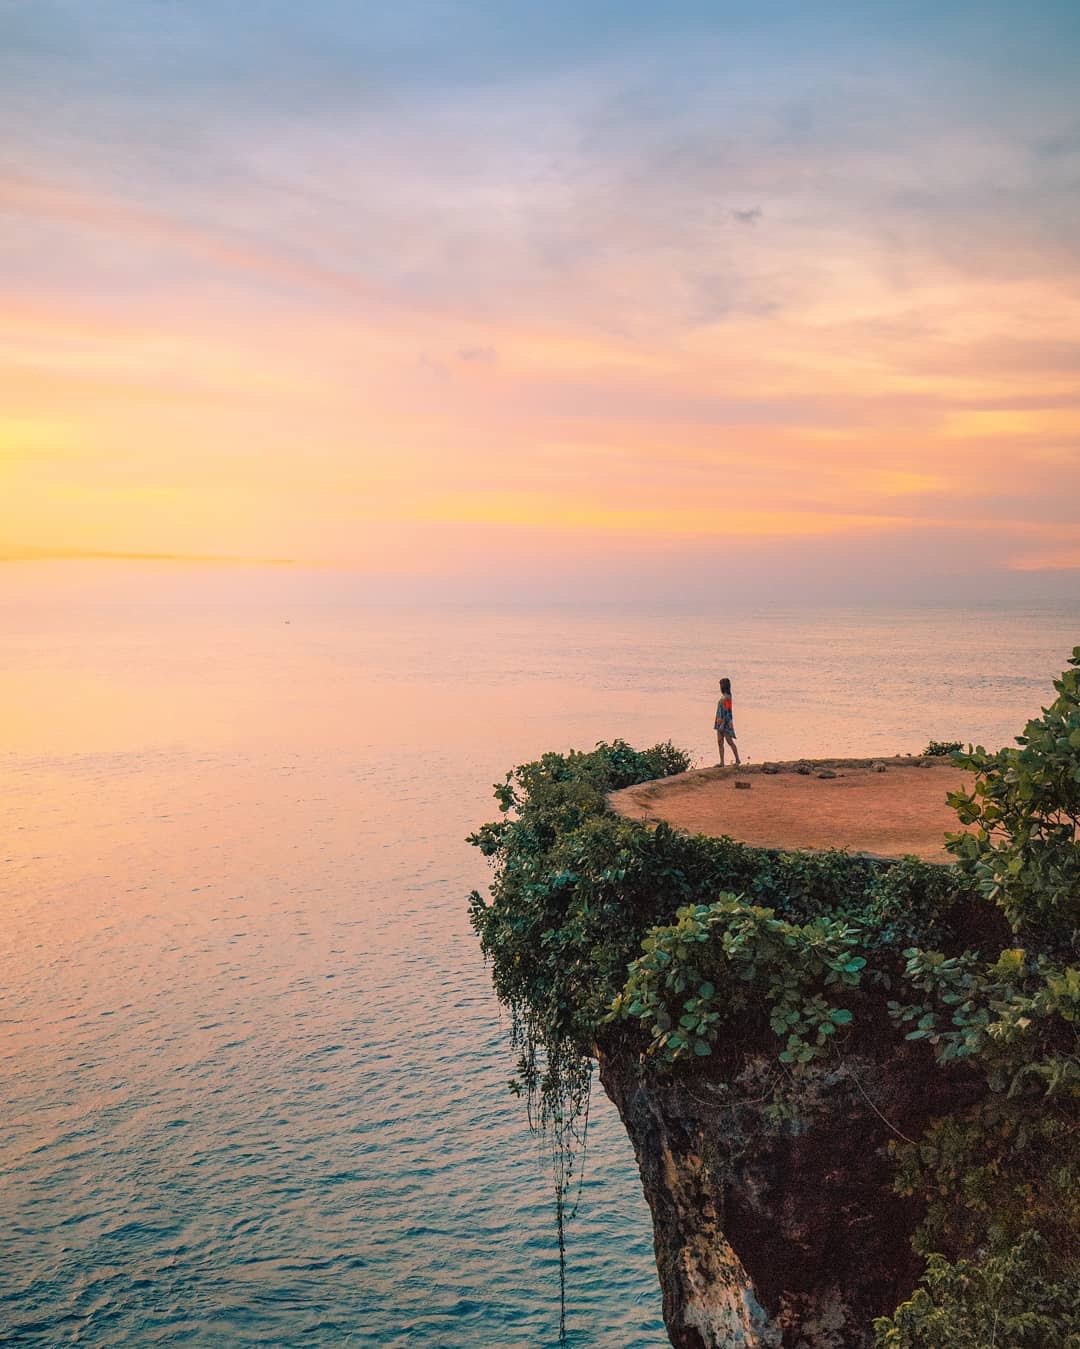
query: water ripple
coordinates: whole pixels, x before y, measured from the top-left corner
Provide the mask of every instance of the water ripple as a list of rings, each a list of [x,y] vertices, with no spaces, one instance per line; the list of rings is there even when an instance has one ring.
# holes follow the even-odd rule
[[[7,1107],[0,1121],[0,1338],[5,1344],[443,1346],[449,1349],[554,1345],[558,1321],[558,1273],[549,1178],[518,1104],[507,1092],[507,1028],[464,916],[464,895],[488,874],[463,837],[491,812],[490,788],[509,764],[551,747],[621,734],[642,742],[670,736],[709,752],[712,680],[700,647],[715,625],[694,619],[448,618],[294,611],[292,626],[216,611],[210,601],[175,614],[107,608],[79,614],[84,643],[69,640],[62,613],[8,607],[5,630],[22,634],[27,670],[0,672],[0,695],[24,738],[0,758],[0,878],[7,930],[0,958],[0,1074]],[[740,729],[758,754],[920,749],[922,740],[1017,730],[1065,648],[1065,619],[1023,618],[1011,647],[986,615],[913,624],[830,617],[727,621],[724,638],[741,663]],[[664,1343],[648,1221],[627,1141],[604,1100],[597,1101],[584,1202],[569,1234],[570,1343],[604,1349],[649,1349]],[[75,707],[87,680],[95,681],[95,721],[54,732],[50,716],[28,702],[39,682],[55,706]],[[812,725],[802,695],[829,666],[836,705]]]

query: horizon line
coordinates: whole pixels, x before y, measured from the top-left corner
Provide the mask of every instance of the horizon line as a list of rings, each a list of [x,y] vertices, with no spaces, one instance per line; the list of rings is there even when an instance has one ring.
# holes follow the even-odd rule
[[[260,565],[280,566],[317,565],[301,563],[296,559],[284,557],[246,557],[231,555],[128,551],[27,548],[16,551],[0,551],[0,564],[33,561],[87,561],[92,560],[182,562],[195,564]]]

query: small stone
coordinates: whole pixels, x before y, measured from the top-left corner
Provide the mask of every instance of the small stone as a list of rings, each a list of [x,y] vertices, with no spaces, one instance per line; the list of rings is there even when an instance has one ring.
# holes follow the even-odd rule
[[[834,779],[839,775],[833,770],[825,767],[816,774],[819,779]]]
[[[775,763],[767,762],[762,764],[761,770],[762,774],[773,775],[777,774],[781,771]]]
[[[747,790],[751,789],[752,785],[750,781],[743,779],[736,780],[734,785],[737,790]]]
[[[810,775],[812,772],[812,766],[809,762],[801,761],[794,766],[796,772],[802,775]]]
[[[878,773],[882,773],[887,771],[887,767],[882,761],[874,761],[870,766],[872,771]]]

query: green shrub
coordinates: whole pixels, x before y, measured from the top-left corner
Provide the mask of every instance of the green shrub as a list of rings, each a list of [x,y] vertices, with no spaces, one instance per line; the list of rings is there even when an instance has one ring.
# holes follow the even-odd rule
[[[1074,1278],[1056,1279],[1047,1272],[1050,1263],[1044,1241],[1031,1233],[1015,1245],[987,1258],[962,1259],[953,1264],[940,1255],[930,1255],[922,1286],[889,1317],[874,1321],[876,1349],[1080,1349],[1077,1311],[1080,1306],[1080,1283]]]
[[[942,741],[930,740],[922,752],[923,757],[948,757],[962,750],[963,746],[961,741]]]

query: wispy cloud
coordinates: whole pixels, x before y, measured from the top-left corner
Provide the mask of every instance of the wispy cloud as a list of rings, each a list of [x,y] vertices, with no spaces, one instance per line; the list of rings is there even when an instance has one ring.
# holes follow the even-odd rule
[[[751,10],[742,5],[506,6],[415,0],[392,7],[191,4],[164,12],[123,0],[89,23],[83,6],[58,0],[15,14],[3,66],[0,207],[10,225],[0,392],[10,422],[0,433],[0,548],[110,554],[333,558],[375,568],[393,553],[412,570],[485,566],[485,538],[556,539],[580,558],[618,546],[709,551],[710,539],[767,540],[779,560],[784,539],[840,559],[847,540],[866,572],[895,573],[898,558],[956,568],[1071,566],[1080,478],[1080,178],[1073,66],[1075,34],[1048,0],[1023,21],[996,0],[905,17],[852,5]]]

